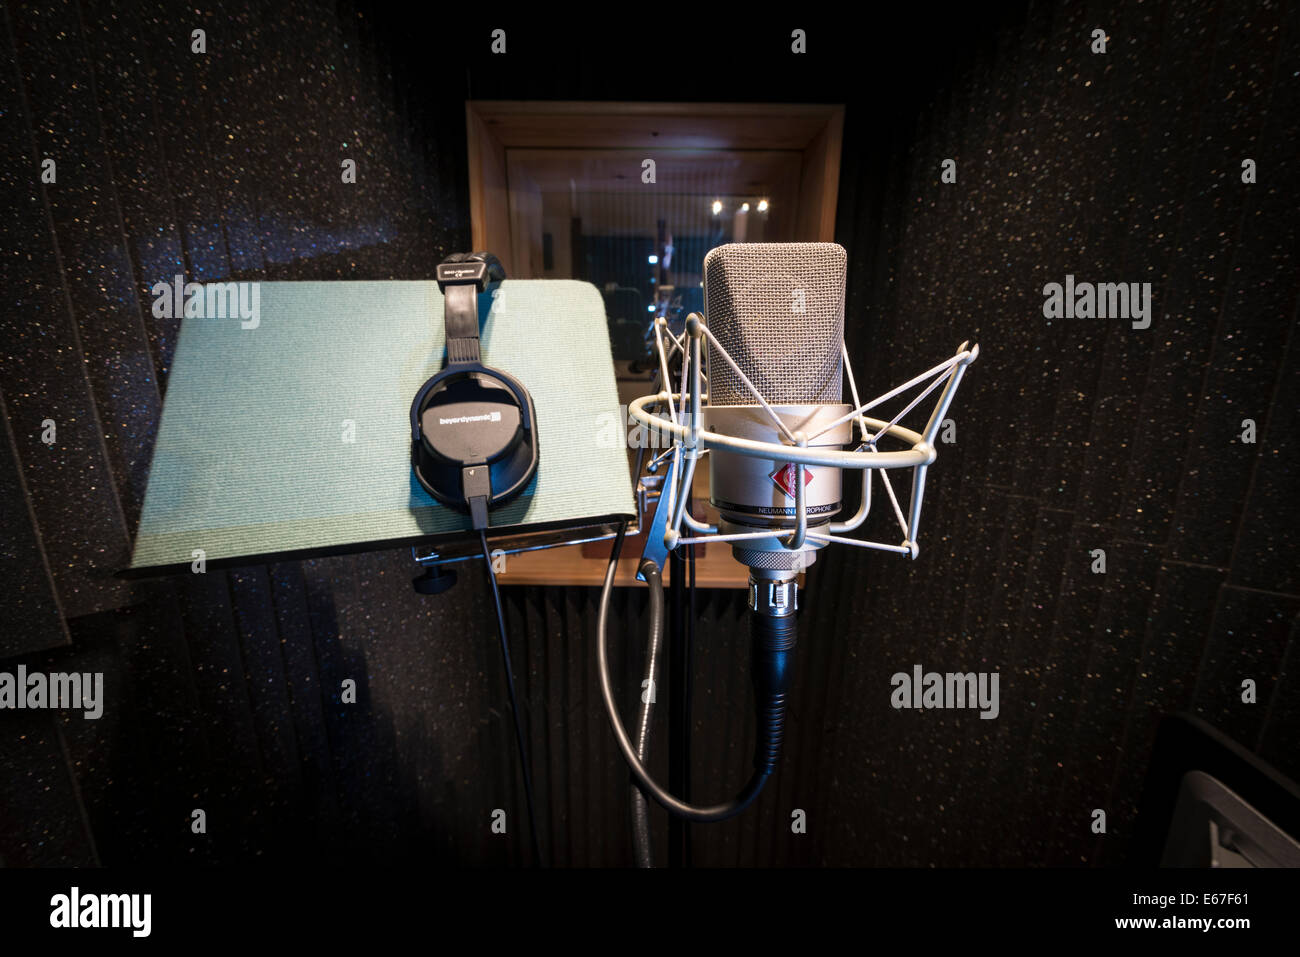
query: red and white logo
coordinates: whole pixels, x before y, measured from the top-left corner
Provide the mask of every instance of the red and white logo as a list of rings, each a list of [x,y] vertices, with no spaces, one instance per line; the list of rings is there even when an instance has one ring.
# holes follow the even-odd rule
[[[769,477],[790,500],[796,500],[796,487],[798,468],[794,463],[788,463],[776,469]],[[812,482],[813,476],[810,468],[804,467],[804,484],[805,488]]]

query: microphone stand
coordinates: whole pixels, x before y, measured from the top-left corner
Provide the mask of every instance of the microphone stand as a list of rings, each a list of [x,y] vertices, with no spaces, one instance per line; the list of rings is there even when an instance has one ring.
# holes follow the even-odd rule
[[[670,553],[669,620],[669,735],[668,750],[670,790],[690,802],[690,753],[692,662],[694,622],[694,578],[693,545],[691,549],[689,601],[685,600],[687,563],[677,548]],[[691,867],[689,822],[675,815],[669,815],[669,868]],[[688,490],[687,509],[691,505]]]

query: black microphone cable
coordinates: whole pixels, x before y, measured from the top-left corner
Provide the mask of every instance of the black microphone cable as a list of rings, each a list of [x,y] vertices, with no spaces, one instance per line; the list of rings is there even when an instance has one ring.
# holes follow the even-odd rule
[[[710,806],[692,805],[678,799],[654,781],[638,757],[619,716],[609,675],[607,648],[608,613],[617,563],[627,526],[625,521],[620,526],[615,540],[602,591],[597,622],[597,664],[602,696],[613,733],[625,760],[646,793],[671,813],[688,820],[707,823],[724,820],[741,813],[755,800],[773,773],[783,734],[786,706],[792,675],[791,661],[794,650],[793,618],[777,627],[775,635],[768,621],[758,621],[762,616],[754,615],[754,648],[752,662],[758,720],[753,775],[739,794],[727,803]]]
[[[518,750],[522,769],[535,863],[539,867],[544,866],[540,847],[528,753],[525,742],[517,699],[502,603],[489,547],[484,529],[479,527],[480,539],[489,577],[495,608]]]

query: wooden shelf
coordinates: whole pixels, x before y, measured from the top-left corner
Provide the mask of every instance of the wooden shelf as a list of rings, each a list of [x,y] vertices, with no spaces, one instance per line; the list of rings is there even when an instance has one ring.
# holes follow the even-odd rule
[[[498,574],[498,582],[503,585],[525,585],[600,586],[604,582],[612,540],[568,546],[508,556],[505,572]],[[747,588],[748,568],[734,561],[731,548],[724,543],[708,546],[696,546],[696,583],[699,588]],[[636,574],[645,540],[644,534],[625,538],[615,580],[616,587],[644,587],[644,583],[636,581]],[[665,570],[665,584],[671,579],[670,574]]]
[[[529,585],[573,585],[598,587],[603,584],[613,539],[576,545],[566,546],[507,556],[506,571],[497,575],[500,584]],[[702,588],[747,588],[749,569],[734,560],[731,547],[724,543],[696,546],[696,585]],[[644,583],[636,581],[636,572],[645,542],[645,533],[625,537],[615,580],[617,586],[644,587]],[[692,485],[695,501],[707,504],[709,489],[707,468],[696,472]],[[704,504],[694,512],[704,521],[716,522],[717,517],[710,506]],[[671,579],[665,568],[665,583]],[[625,383],[620,380],[620,393]]]

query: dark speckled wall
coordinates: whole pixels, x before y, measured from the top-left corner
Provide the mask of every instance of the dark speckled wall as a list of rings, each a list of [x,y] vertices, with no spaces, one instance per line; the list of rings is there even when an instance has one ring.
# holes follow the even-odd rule
[[[0,712],[0,860],[9,865],[241,862],[345,857],[476,865],[527,863],[526,833],[490,834],[494,807],[526,820],[485,583],[472,573],[441,599],[414,595],[408,552],[387,552],[127,584],[117,579],[136,527],[177,328],[151,315],[148,287],[178,271],[203,279],[425,279],[440,256],[469,244],[464,98],[845,102],[847,106],[837,237],[850,253],[848,337],[864,389],[905,379],[971,338],[982,347],[955,406],[958,434],[932,474],[919,561],[832,551],[813,568],[803,599],[799,679],[783,768],[755,809],[735,822],[692,830],[696,864],[1122,864],[1158,719],[1169,711],[1194,712],[1293,777],[1300,776],[1296,467],[1300,9],[1273,3],[1036,4],[1003,13],[882,13],[870,29],[808,19],[809,54],[792,57],[785,28],[666,26],[656,37],[610,24],[480,22],[426,27],[403,14],[344,4],[80,3],[0,6],[0,255],[4,622],[0,628],[0,670],[104,671],[109,705],[99,722],[72,713]],[[505,594],[542,800],[543,848],[560,865],[629,865],[627,782],[599,706],[592,648],[596,595],[588,589],[527,588]],[[734,593],[701,593],[695,708],[695,795],[721,798],[746,770],[750,714],[744,610]],[[1000,671],[1001,715],[892,710],[890,676],[919,663],[928,669]],[[1043,318],[1043,285],[1078,280],[1153,284],[1153,323]],[[620,594],[616,621],[638,634],[645,598]],[[614,659],[631,707],[639,654]],[[498,24],[509,28],[509,56],[492,58],[484,38]],[[359,705],[340,705],[335,688],[356,677]],[[359,184],[339,183],[341,158],[358,160]],[[1087,828],[1094,807],[1108,809],[1108,835]],[[1087,48],[1098,25],[1111,37],[1104,56]],[[192,808],[207,810],[208,834],[190,833]],[[807,811],[808,834],[789,833],[793,808]],[[1240,702],[1242,678],[1258,682],[1258,703]],[[1241,159],[1257,161],[1258,183],[1241,183]],[[209,52],[193,56],[188,37],[204,28]],[[1243,418],[1257,422],[1257,443],[1239,441]],[[945,158],[957,160],[957,183],[939,182]],[[43,158],[56,160],[57,182],[40,182]],[[1106,550],[1107,574],[1091,572],[1094,548]]]

